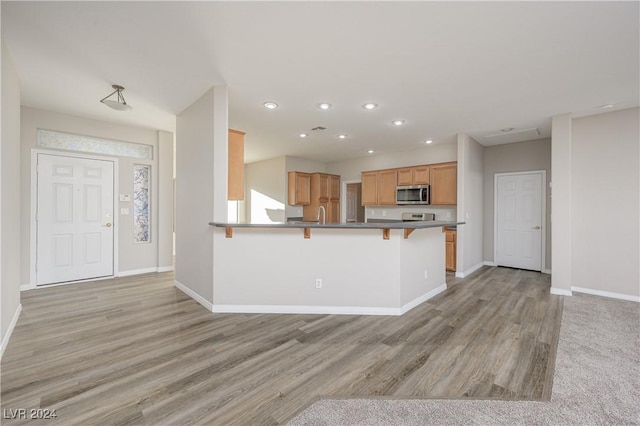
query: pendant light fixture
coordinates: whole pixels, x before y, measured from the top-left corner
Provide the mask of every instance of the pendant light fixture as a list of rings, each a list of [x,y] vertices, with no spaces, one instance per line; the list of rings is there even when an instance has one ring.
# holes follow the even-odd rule
[[[124,87],[115,84],[111,86],[114,90],[114,91],[100,101],[101,102],[111,108],[115,110],[122,111],[130,110],[133,108],[127,104],[123,95],[122,94]],[[108,99],[114,95],[116,95],[114,99]]]

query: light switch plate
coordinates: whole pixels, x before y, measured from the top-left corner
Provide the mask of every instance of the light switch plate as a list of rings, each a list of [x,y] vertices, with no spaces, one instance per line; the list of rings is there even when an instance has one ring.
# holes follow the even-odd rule
[[[120,209],[121,216],[122,215],[129,215],[130,213],[130,212],[129,208],[124,207]]]
[[[122,202],[129,202],[131,199],[131,195],[129,194],[120,194],[119,196],[119,200]]]

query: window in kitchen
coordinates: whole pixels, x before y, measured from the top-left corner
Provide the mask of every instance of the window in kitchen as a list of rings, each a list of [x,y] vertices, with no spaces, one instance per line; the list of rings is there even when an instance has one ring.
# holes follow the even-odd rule
[[[134,229],[134,241],[137,243],[147,243],[151,241],[150,229],[150,185],[151,165],[144,165],[134,164],[133,168],[134,172],[134,194],[133,207]]]

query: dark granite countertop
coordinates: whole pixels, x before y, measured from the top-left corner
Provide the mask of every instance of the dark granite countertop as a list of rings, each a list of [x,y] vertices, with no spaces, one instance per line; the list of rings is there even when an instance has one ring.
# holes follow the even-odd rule
[[[466,222],[444,221],[419,221],[401,222],[403,221],[380,223],[343,223],[321,224],[314,222],[309,222],[297,222],[262,224],[242,223],[231,223],[209,222],[210,226],[220,227],[245,228],[316,228],[339,229],[421,229],[439,227],[453,227],[464,224]]]

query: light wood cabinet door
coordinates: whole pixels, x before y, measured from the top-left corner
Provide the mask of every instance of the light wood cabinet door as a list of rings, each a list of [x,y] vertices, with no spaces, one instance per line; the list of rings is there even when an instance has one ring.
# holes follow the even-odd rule
[[[442,163],[444,164],[433,165],[430,167],[431,205],[457,205],[457,163]]]
[[[414,185],[425,185],[430,183],[430,167],[426,166],[420,166],[412,168],[413,174],[413,181],[412,181]]]
[[[455,272],[456,270],[456,244],[451,242],[447,242],[446,245],[446,270],[448,271]]]
[[[361,173],[362,190],[362,196],[361,201],[363,206],[373,206],[377,205],[377,196],[378,192],[377,185],[377,172],[365,172]]]
[[[310,205],[310,195],[311,175],[307,173],[293,171],[288,173],[288,205]]]
[[[397,185],[401,186],[404,185],[424,185],[429,184],[430,180],[430,168],[427,166],[417,166],[413,167],[409,167],[405,168],[397,169]]]
[[[314,173],[312,177],[317,179],[317,196],[320,200],[327,201],[330,197],[330,176],[326,174],[320,173]]]
[[[228,200],[244,200],[244,139],[245,133],[237,130],[229,129],[228,134]]]
[[[377,196],[378,200],[378,205],[396,205],[397,172],[395,168],[391,170],[385,170],[377,172],[377,184],[378,192]]]
[[[456,231],[448,230],[446,232],[446,254],[445,258],[446,266],[446,270],[454,272],[456,271]]]
[[[327,219],[326,223],[340,223],[340,202],[331,200],[327,203]]]
[[[401,186],[406,185],[413,185],[414,176],[413,168],[403,168],[397,170],[397,185]]]
[[[340,194],[341,190],[340,185],[340,176],[334,175],[330,175],[329,180],[330,180],[329,187],[330,187],[329,192],[329,199],[333,201],[339,201],[340,199]]]

